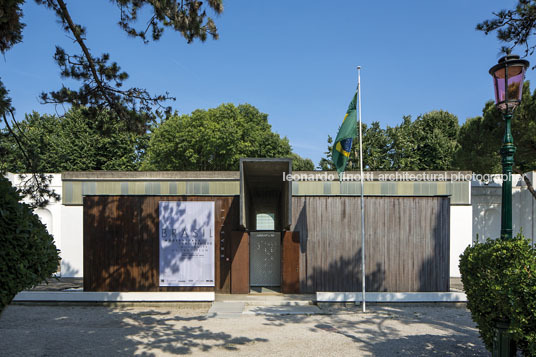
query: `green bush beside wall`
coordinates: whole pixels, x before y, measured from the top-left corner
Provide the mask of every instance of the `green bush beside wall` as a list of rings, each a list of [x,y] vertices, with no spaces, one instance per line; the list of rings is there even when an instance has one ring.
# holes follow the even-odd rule
[[[0,175],[0,313],[13,298],[20,291],[31,287],[49,278],[57,270],[59,258],[58,253],[53,241],[53,237],[47,232],[46,228],[28,205],[19,202],[21,197],[11,185],[10,181]]]
[[[491,351],[493,344],[495,320],[510,320],[510,326],[509,330],[519,349],[527,356],[536,356],[536,251],[522,235],[518,235],[514,240],[491,240],[468,247],[461,256],[460,263],[460,270],[465,291],[467,295],[469,309],[487,349]]]

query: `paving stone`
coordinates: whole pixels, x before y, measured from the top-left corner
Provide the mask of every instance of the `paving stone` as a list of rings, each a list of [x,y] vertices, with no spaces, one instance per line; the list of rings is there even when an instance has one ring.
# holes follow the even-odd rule
[[[324,312],[315,305],[286,305],[282,306],[246,306],[244,314],[251,315],[307,315],[324,314]]]
[[[212,306],[209,310],[207,315],[208,317],[225,318],[236,318],[241,316],[243,311],[244,311],[245,303],[241,302],[214,302]]]

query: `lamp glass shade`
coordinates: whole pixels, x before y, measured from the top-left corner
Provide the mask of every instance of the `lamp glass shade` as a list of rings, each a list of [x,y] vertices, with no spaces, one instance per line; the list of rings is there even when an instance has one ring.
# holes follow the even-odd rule
[[[507,111],[512,110],[520,104],[522,96],[522,91],[526,68],[525,63],[514,63],[510,64],[506,62],[503,66],[499,66],[492,73],[494,83],[496,104],[499,109],[503,111]]]

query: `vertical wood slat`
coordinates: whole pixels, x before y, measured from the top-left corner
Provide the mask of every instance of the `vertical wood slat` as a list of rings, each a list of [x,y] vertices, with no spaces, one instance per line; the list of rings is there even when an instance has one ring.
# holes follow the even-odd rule
[[[231,246],[230,232],[237,228],[238,212],[233,206],[237,197],[147,196],[86,196],[84,200],[84,286],[88,291],[103,291],[127,289],[137,291],[159,291],[177,289],[172,287],[163,289],[158,287],[158,200],[222,200],[216,209],[216,291],[229,292],[231,281],[230,274],[231,264],[224,258],[230,254]],[[449,199],[444,197],[366,197],[365,201],[368,286],[382,291],[447,291],[449,287],[449,248],[450,206]],[[301,232],[300,275],[300,291],[306,292],[327,290],[360,291],[360,240],[359,197],[309,197],[293,197],[293,221],[296,231]],[[221,260],[220,240],[223,236],[224,259]]]
[[[448,197],[365,197],[365,223],[367,291],[411,291],[449,291],[449,247],[450,203]],[[303,252],[300,256],[300,266],[307,268],[300,276],[302,292],[312,293],[316,291],[361,291],[361,280],[360,197],[324,196],[294,196],[293,201],[293,221],[292,230],[305,233],[300,235]]]
[[[83,220],[84,272],[84,289],[88,291],[213,291],[230,293],[230,233],[238,227],[238,198],[234,196],[225,197],[219,196],[85,196],[84,201]],[[158,208],[160,201],[215,201],[215,287],[159,287],[159,237]]]

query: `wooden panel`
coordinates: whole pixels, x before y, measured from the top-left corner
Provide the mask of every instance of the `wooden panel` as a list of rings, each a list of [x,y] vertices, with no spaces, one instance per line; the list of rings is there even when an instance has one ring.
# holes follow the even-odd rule
[[[365,197],[365,241],[366,279],[367,291],[448,291],[449,287],[450,201],[448,197]],[[292,230],[300,233],[300,266],[303,270],[300,274],[300,288],[302,293],[313,293],[317,291],[361,291],[361,237],[360,196],[294,196],[293,201],[293,219]]]
[[[84,287],[85,291],[213,291],[230,293],[231,244],[230,240],[231,232],[238,227],[238,197],[204,196],[85,196],[84,201]],[[158,207],[160,201],[215,201],[215,287],[160,287],[158,282],[159,268]]]
[[[300,239],[299,232],[292,232],[286,231],[283,236],[282,243],[281,268],[281,292],[288,294],[295,294],[300,292],[300,274],[299,269],[300,247]]]
[[[236,294],[248,294],[250,289],[249,280],[249,233],[238,231],[233,231],[231,237],[231,293]]]

